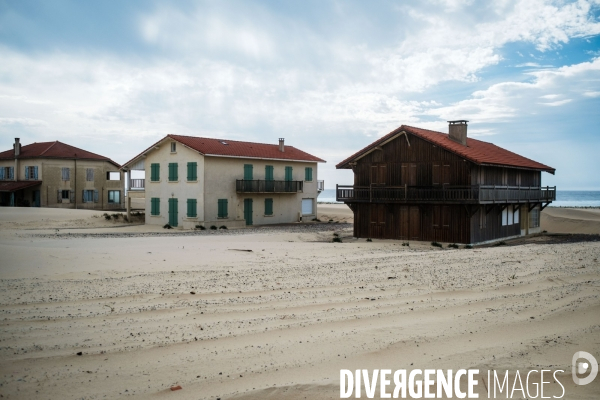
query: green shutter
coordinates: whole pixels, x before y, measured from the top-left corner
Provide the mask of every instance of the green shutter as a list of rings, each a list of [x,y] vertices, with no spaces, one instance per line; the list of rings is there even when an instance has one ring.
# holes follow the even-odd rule
[[[151,198],[151,215],[160,215],[160,198]]]
[[[244,180],[253,180],[253,165],[251,164],[245,164],[244,167]]]
[[[187,180],[190,181],[196,181],[197,179],[197,163],[195,162],[188,162],[187,165]]]
[[[270,165],[267,165],[265,168],[265,180],[269,181],[273,181],[274,180],[274,176],[273,171],[274,173],[274,167]]]
[[[156,163],[152,163],[151,166],[151,181],[159,181],[160,179],[160,164]]]
[[[227,218],[228,216],[228,200],[226,199],[219,199],[218,202],[218,218]]]
[[[197,208],[197,200],[195,199],[187,199],[187,217],[192,218],[198,217],[197,216],[196,210]]]
[[[305,181],[312,181],[312,167],[306,167],[305,170]]]
[[[285,169],[285,180],[288,181],[292,181],[292,167],[290,166],[286,166]]]
[[[265,201],[265,215],[272,215],[273,213],[273,199],[271,198],[266,198]]]
[[[168,199],[169,211],[169,224],[173,227],[177,227],[178,225],[178,199],[176,198],[170,198]]]
[[[169,169],[169,181],[177,181],[178,179],[178,163],[169,163],[168,167]]]

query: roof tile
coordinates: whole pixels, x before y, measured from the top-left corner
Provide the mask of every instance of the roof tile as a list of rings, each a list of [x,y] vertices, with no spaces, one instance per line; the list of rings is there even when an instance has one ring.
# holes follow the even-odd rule
[[[467,138],[467,145],[465,146],[450,139],[448,134],[410,126],[403,125],[339,163],[336,168],[348,168],[347,163],[389,139],[402,131],[409,133],[454,153],[478,165],[487,164],[541,170],[554,174],[555,169],[502,148],[493,144],[475,139]]]

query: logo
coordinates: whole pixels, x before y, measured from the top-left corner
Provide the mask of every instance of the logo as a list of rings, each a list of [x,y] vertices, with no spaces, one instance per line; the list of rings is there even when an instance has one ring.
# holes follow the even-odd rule
[[[578,351],[573,355],[572,362],[572,377],[575,384],[580,385],[586,385],[590,383],[594,380],[598,373],[598,363],[596,359],[590,353],[583,351]],[[582,375],[588,372],[589,370],[589,375],[584,378],[579,378],[578,375]],[[577,361],[582,359],[586,361]]]

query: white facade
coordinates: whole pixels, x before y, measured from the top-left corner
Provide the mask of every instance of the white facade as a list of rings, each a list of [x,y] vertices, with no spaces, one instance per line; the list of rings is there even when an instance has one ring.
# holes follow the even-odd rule
[[[302,220],[309,221],[316,217],[317,181],[318,174],[317,162],[310,162],[210,155],[204,155],[167,136],[153,148],[146,152],[144,160],[145,181],[144,190],[146,218],[146,224],[163,225],[169,224],[174,227],[192,230],[197,224],[208,228],[212,226],[240,227],[245,226],[296,222]],[[245,165],[252,165],[252,180],[266,181],[267,166],[273,170],[273,181],[285,181],[286,167],[292,167],[291,182],[298,181],[302,188],[296,191],[281,193],[260,193],[236,189],[236,180],[243,180],[245,176]],[[188,180],[188,163],[196,163],[196,180]],[[169,179],[169,164],[177,164],[177,179]],[[188,215],[188,200],[195,201],[196,216]],[[153,181],[152,164],[158,164],[159,174],[158,179]],[[218,208],[226,202],[226,214]],[[139,164],[139,160],[134,159],[131,164]],[[306,173],[306,168],[312,169],[311,173]]]

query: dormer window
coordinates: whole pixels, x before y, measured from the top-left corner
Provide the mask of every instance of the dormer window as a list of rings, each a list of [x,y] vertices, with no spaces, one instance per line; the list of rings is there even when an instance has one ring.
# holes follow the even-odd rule
[[[175,153],[176,151],[176,142],[171,142],[171,153]]]
[[[221,140],[220,143],[223,145],[228,145],[228,143],[224,141]]]

